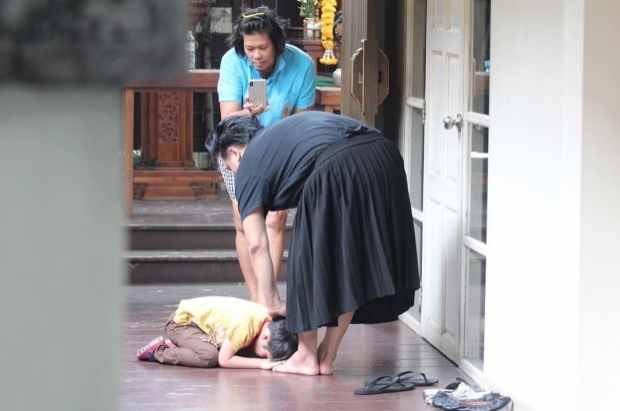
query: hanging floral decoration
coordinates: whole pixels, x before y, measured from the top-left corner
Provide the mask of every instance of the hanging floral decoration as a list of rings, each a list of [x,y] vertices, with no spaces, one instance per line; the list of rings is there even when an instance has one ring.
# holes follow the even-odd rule
[[[324,55],[319,61],[326,65],[335,65],[339,62],[335,55],[333,50],[334,48],[334,40],[333,35],[334,25],[334,21],[336,10],[336,0],[322,0],[321,15],[321,20],[322,26],[321,31],[322,37],[321,39],[323,48],[325,49]]]

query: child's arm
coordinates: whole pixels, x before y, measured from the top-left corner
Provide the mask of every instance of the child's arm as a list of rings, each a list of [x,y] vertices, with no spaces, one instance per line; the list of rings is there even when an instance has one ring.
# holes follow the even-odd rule
[[[222,344],[220,349],[218,358],[220,367],[225,368],[246,368],[263,369],[268,370],[279,364],[281,362],[273,362],[266,358],[248,358],[237,355],[227,337]]]

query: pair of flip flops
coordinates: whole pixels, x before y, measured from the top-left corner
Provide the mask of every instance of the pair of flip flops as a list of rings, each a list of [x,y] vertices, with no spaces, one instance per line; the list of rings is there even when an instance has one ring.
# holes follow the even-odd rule
[[[364,383],[364,387],[355,389],[354,393],[358,395],[371,395],[375,394],[399,392],[413,390],[417,386],[429,386],[438,383],[438,379],[429,378],[423,373],[415,371],[405,371],[394,375],[388,375],[380,376],[376,378],[367,380]]]

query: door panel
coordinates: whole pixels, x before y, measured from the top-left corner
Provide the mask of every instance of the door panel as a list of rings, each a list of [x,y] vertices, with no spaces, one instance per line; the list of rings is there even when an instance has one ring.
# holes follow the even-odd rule
[[[425,223],[425,246],[424,250],[425,258],[423,258],[425,271],[423,275],[424,280],[424,293],[423,314],[427,324],[424,324],[425,329],[432,328],[434,332],[441,333],[443,326],[443,304],[444,300],[443,295],[444,271],[443,246],[443,238],[442,234],[443,228],[442,218],[443,214],[443,208],[440,203],[429,197],[425,209],[425,216],[428,216]]]
[[[429,108],[427,120],[427,124],[439,124],[443,121],[441,116],[445,111],[445,103],[441,97],[432,98],[435,96],[444,96],[446,83],[443,53],[438,53],[431,50],[429,62],[429,67],[427,67],[427,78],[430,84],[430,89],[427,89],[427,96],[430,95],[431,99],[427,98],[427,107]],[[444,153],[441,148],[446,145],[444,140],[445,134],[440,129],[433,137],[428,139],[429,157],[427,162],[429,169],[427,177],[441,179],[444,168]]]
[[[347,0],[342,2],[343,12],[342,57],[340,61],[342,65],[341,108],[341,114],[358,120],[371,126],[376,127],[376,116],[385,91],[389,88],[389,63],[385,57],[378,39],[378,33],[382,33],[384,29],[384,4],[376,0]],[[379,73],[383,69],[381,85],[379,83]],[[353,59],[357,56],[357,64],[353,64]],[[354,99],[353,94],[357,91],[358,95]]]
[[[422,327],[424,336],[452,360],[458,361],[460,320],[460,282],[461,219],[462,141],[456,126],[449,130],[444,129],[443,119],[447,116],[454,118],[463,112],[463,90],[464,68],[462,56],[464,37],[463,33],[465,0],[428,0],[426,89],[427,119],[425,126],[425,187],[424,200],[425,208],[423,262],[423,290]]]
[[[447,54],[448,76],[448,85],[456,89],[447,91],[448,100],[447,115],[454,117],[456,113],[464,113],[462,92],[463,66],[461,59],[457,56]],[[456,188],[460,187],[461,179],[462,153],[463,153],[461,140],[457,130],[452,130],[447,132],[446,150],[447,154],[447,166],[446,170],[447,176],[447,183]]]

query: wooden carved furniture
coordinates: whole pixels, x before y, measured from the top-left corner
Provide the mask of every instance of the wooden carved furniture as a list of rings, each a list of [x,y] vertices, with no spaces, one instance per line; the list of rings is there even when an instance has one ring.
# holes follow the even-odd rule
[[[340,112],[341,94],[341,87],[316,87],[315,102],[316,107],[321,110],[332,114],[335,110]]]
[[[207,185],[224,182],[219,171],[203,171],[196,169],[192,158],[193,148],[191,115],[186,114],[192,112],[193,101],[191,97],[193,92],[216,92],[219,70],[196,70],[181,79],[166,81],[129,81],[124,86],[124,116],[125,156],[124,161],[125,177],[124,186],[126,215],[131,215],[134,195],[138,198],[153,199],[179,198],[192,199],[216,195]],[[133,161],[134,121],[134,101],[136,92],[157,95],[151,109],[142,119],[149,131],[160,130],[158,135],[142,134],[143,151],[142,167],[134,170]],[[316,87],[316,107],[324,111],[331,112],[340,110],[340,100],[341,90],[337,87]]]
[[[177,80],[159,81],[129,81],[124,85],[125,183],[126,214],[131,215],[133,198],[148,199],[193,199],[217,197],[217,189],[211,185],[224,181],[218,171],[203,171],[196,168],[193,159],[193,92],[216,92],[219,70],[196,70]],[[134,119],[134,100],[136,92],[143,92],[143,109],[141,115],[142,130],[141,135],[142,160],[135,171],[133,164]]]

